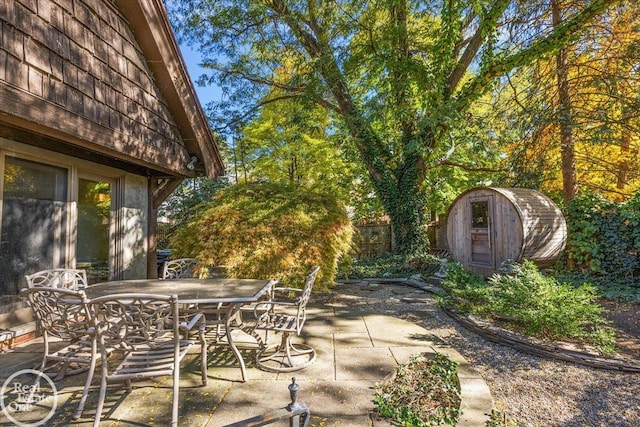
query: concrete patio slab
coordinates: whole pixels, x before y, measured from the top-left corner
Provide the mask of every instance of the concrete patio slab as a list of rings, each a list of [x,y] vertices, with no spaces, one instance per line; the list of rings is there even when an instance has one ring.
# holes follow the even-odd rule
[[[373,402],[375,385],[393,373],[398,363],[405,363],[413,354],[441,352],[459,363],[458,369],[462,392],[462,417],[459,426],[483,426],[492,407],[491,395],[486,384],[459,353],[419,326],[392,316],[367,314],[355,305],[315,305],[309,315],[301,337],[294,338],[294,342],[304,342],[313,346],[318,354],[315,362],[305,369],[291,373],[273,373],[260,370],[255,365],[256,344],[250,337],[237,337],[247,367],[248,381],[243,384],[237,361],[224,343],[210,347],[208,358],[208,384],[202,387],[199,374],[200,362],[198,353],[189,355],[181,367],[180,412],[180,426],[220,427],[247,420],[284,408],[290,401],[288,386],[294,376],[300,388],[299,400],[306,403],[311,411],[311,426],[364,426],[389,427],[388,421],[377,419]],[[171,378],[166,377],[136,383],[130,392],[119,386],[110,387],[101,426],[164,426],[170,418],[171,398]],[[72,417],[80,398],[85,376],[81,374],[68,377],[57,383],[59,408],[47,424],[55,426],[88,426],[92,424],[98,395],[97,374],[82,418],[76,421]],[[42,352],[42,341],[32,341],[0,356],[0,379],[4,380],[16,370],[38,366]],[[0,425],[12,425],[1,411]],[[287,426],[287,421],[270,425]]]

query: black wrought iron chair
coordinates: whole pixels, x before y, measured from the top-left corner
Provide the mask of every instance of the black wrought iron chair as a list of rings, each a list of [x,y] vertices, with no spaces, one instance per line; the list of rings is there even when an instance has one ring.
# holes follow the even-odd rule
[[[279,344],[265,345],[258,352],[256,356],[256,365],[265,370],[275,372],[290,372],[299,370],[309,365],[315,360],[316,352],[312,347],[306,344],[293,344],[292,335],[300,335],[306,319],[306,309],[318,273],[320,268],[316,266],[306,278],[303,289],[283,287],[274,288],[273,300],[264,302],[257,305],[254,310],[256,321],[255,329],[274,332],[282,334]]]
[[[26,280],[29,288],[36,286],[45,286],[70,289],[75,290],[83,289],[87,287],[87,280],[86,271],[81,269],[73,269],[59,268],[57,269],[52,269],[42,270],[29,275],[25,275]]]
[[[182,322],[180,315],[177,295],[170,296],[145,294],[119,294],[95,298],[89,302],[90,316],[97,343],[97,351],[104,357],[110,349],[122,353],[123,359],[116,368],[110,367],[106,363],[102,363],[100,392],[93,427],[99,426],[106,393],[107,384],[114,381],[124,381],[127,389],[131,389],[131,380],[152,377],[172,375],[173,381],[172,418],[171,426],[176,426],[178,419],[178,404],[180,363],[193,345],[200,344],[201,374],[203,386],[207,384],[207,347],[204,335],[205,320],[203,316],[191,316],[189,324]],[[199,343],[181,337],[197,326]],[[82,402],[86,400],[89,389],[87,385],[83,393]],[[79,419],[82,410],[75,414]],[[91,375],[96,365],[92,365]]]

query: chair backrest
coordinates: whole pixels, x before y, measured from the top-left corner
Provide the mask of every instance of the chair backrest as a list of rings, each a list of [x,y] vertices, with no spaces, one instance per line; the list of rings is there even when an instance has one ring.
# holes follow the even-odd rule
[[[300,334],[303,326],[306,320],[306,307],[310,299],[311,293],[318,273],[321,267],[316,266],[309,275],[306,276],[304,286],[301,294],[298,300],[298,309],[296,325],[297,333]]]
[[[190,278],[194,276],[194,274],[198,261],[197,259],[193,258],[178,258],[180,259],[169,260],[164,262],[163,267],[162,278],[167,279]]]
[[[59,288],[65,288],[75,290],[83,289],[87,287],[87,282],[86,271],[81,269],[68,269],[61,268],[57,269],[51,269],[39,271],[30,275],[25,275],[26,280],[29,288],[36,286],[45,286]]]
[[[76,340],[86,335],[89,327],[90,317],[87,306],[88,300],[84,291],[46,286],[37,286],[21,290],[21,295],[27,298],[29,304],[33,310],[38,324],[45,334],[65,340]]]
[[[304,285],[302,293],[299,299],[299,305],[305,308],[310,298],[311,293],[318,273],[321,268],[318,266],[314,268],[310,274],[306,276]]]
[[[98,297],[89,301],[92,322],[98,336],[98,344],[101,350],[109,348],[120,348],[127,351],[132,351],[140,349],[150,349],[165,346],[170,343],[176,345],[179,341],[179,320],[178,296],[161,295],[138,293],[123,293]]]

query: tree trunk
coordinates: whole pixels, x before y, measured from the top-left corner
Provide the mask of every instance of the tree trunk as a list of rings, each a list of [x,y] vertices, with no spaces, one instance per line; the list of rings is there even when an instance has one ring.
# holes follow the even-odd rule
[[[396,180],[389,179],[388,175],[383,179],[373,179],[374,188],[384,207],[385,211],[390,218],[394,235],[395,245],[393,249],[395,253],[406,254],[422,254],[429,250],[429,242],[426,234],[424,214],[426,203],[425,196],[419,185],[421,178],[418,163],[415,159],[411,158],[405,160],[395,171]]]
[[[618,164],[618,169],[616,187],[619,191],[623,192],[627,184],[630,167],[629,157],[631,142],[631,133],[629,123],[630,119],[630,115],[626,108],[623,111],[622,124],[622,130],[620,148],[620,160]]]
[[[572,128],[573,126],[573,121],[571,105],[571,96],[569,88],[567,64],[566,61],[566,48],[561,48],[556,56],[556,65],[558,92],[559,96],[558,117],[558,121],[560,129],[561,147],[561,154],[563,185],[563,198],[566,205],[577,193],[577,184],[575,164],[575,152]],[[562,18],[559,0],[551,0],[552,14],[552,21],[554,28],[558,27],[561,23]]]

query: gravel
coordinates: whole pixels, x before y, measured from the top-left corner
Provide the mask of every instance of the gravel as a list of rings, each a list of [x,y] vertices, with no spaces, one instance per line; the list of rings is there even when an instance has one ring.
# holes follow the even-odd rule
[[[482,376],[490,388],[494,402],[494,408],[502,412],[511,423],[523,427],[553,426],[572,427],[612,427],[640,427],[640,375],[592,368],[538,357],[517,351],[507,346],[490,342],[459,325],[439,309],[433,295],[404,285],[392,284],[377,285],[357,284],[338,284],[334,291],[313,296],[326,302],[346,303],[363,311],[400,317],[420,325],[461,353]]]

